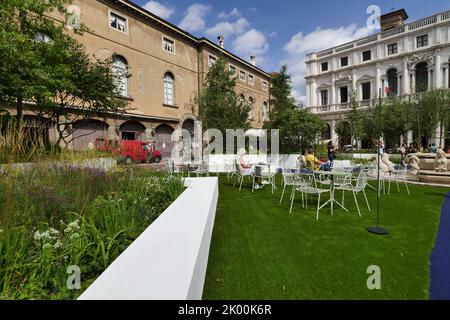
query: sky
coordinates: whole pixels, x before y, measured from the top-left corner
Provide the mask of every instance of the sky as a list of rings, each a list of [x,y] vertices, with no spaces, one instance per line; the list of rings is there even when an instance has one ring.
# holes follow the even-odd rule
[[[299,102],[306,103],[305,84],[304,76],[306,68],[304,61],[307,53],[321,50],[367,36],[378,31],[369,24],[371,15],[375,14],[371,6],[377,6],[382,14],[403,8],[407,11],[409,18],[407,22],[412,22],[440,12],[450,10],[450,0],[326,0],[317,1],[289,0],[226,0],[221,1],[215,0],[131,0],[139,5],[198,37],[205,37],[215,42],[218,35],[224,35],[226,49],[246,60],[252,55],[257,56],[257,65],[267,72],[278,71],[282,65],[286,63],[293,82],[293,95]]]

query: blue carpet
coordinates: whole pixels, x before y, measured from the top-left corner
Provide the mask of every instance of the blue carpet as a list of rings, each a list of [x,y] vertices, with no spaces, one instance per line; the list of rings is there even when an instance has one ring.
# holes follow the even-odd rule
[[[450,192],[446,194],[444,203],[441,212],[441,218],[436,241],[431,257],[431,265],[430,272],[431,280],[429,294],[430,292],[430,299],[435,300],[450,300]]]

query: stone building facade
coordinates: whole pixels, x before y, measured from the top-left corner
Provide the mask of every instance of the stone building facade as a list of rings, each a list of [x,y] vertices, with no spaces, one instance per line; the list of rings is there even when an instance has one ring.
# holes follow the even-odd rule
[[[221,36],[216,44],[204,38],[198,38],[145,10],[132,2],[124,0],[73,0],[68,10],[73,17],[68,23],[68,29],[73,29],[73,21],[79,21],[89,29],[81,36],[73,34],[76,39],[85,46],[88,53],[100,59],[113,58],[113,68],[127,71],[129,76],[122,79],[119,84],[122,98],[127,100],[132,110],[122,116],[109,119],[105,122],[100,119],[84,120],[78,123],[74,134],[81,136],[73,142],[71,147],[75,149],[84,149],[89,143],[99,138],[117,135],[121,139],[155,140],[158,149],[167,157],[172,147],[171,134],[178,126],[191,130],[198,115],[195,98],[205,85],[204,80],[210,65],[219,57],[225,58],[229,64],[229,68],[236,72],[236,93],[252,104],[253,108],[249,116],[253,127],[260,128],[268,114],[270,75],[256,66],[255,56],[248,60],[236,56],[227,50]],[[59,14],[53,14],[54,19],[63,19]]]
[[[381,16],[381,32],[339,46],[308,54],[306,59],[307,73],[305,77],[307,84],[307,108],[312,112],[320,116],[327,124],[327,129],[323,135],[323,140],[333,140],[336,145],[343,145],[352,143],[348,137],[338,137],[335,131],[336,124],[340,121],[344,120],[349,111],[349,103],[351,92],[357,92],[357,98],[362,110],[367,109],[378,96],[381,89],[382,97],[393,95],[410,98],[427,90],[450,87],[449,73],[450,61],[450,12],[445,12],[410,23],[404,23],[408,16],[404,9]],[[434,143],[438,146],[444,146],[446,137],[437,131],[433,137],[427,137],[425,143]],[[415,138],[410,132],[407,141],[400,141],[396,143],[411,142]],[[358,141],[360,148],[363,143]]]

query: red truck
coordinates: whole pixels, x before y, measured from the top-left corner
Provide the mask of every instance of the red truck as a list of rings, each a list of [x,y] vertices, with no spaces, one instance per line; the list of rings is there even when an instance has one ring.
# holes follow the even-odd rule
[[[115,141],[103,139],[96,139],[96,149],[102,151],[111,152],[117,154],[119,158],[119,160],[123,161],[127,164],[137,163],[141,162],[148,163],[160,163],[162,158],[161,152],[155,149],[155,145],[147,142],[132,140],[127,140]]]

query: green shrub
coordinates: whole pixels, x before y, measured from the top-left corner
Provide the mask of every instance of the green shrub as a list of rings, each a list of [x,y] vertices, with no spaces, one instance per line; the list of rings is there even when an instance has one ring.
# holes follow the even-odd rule
[[[0,208],[0,299],[74,299],[83,291],[66,289],[67,267],[73,265],[80,266],[82,275],[82,289],[86,289],[111,262],[122,252],[179,196],[184,189],[182,178],[130,168],[124,170],[120,168],[110,172],[94,169],[82,169],[66,165],[39,165],[31,170],[7,170],[0,174],[0,200],[3,204]]]

